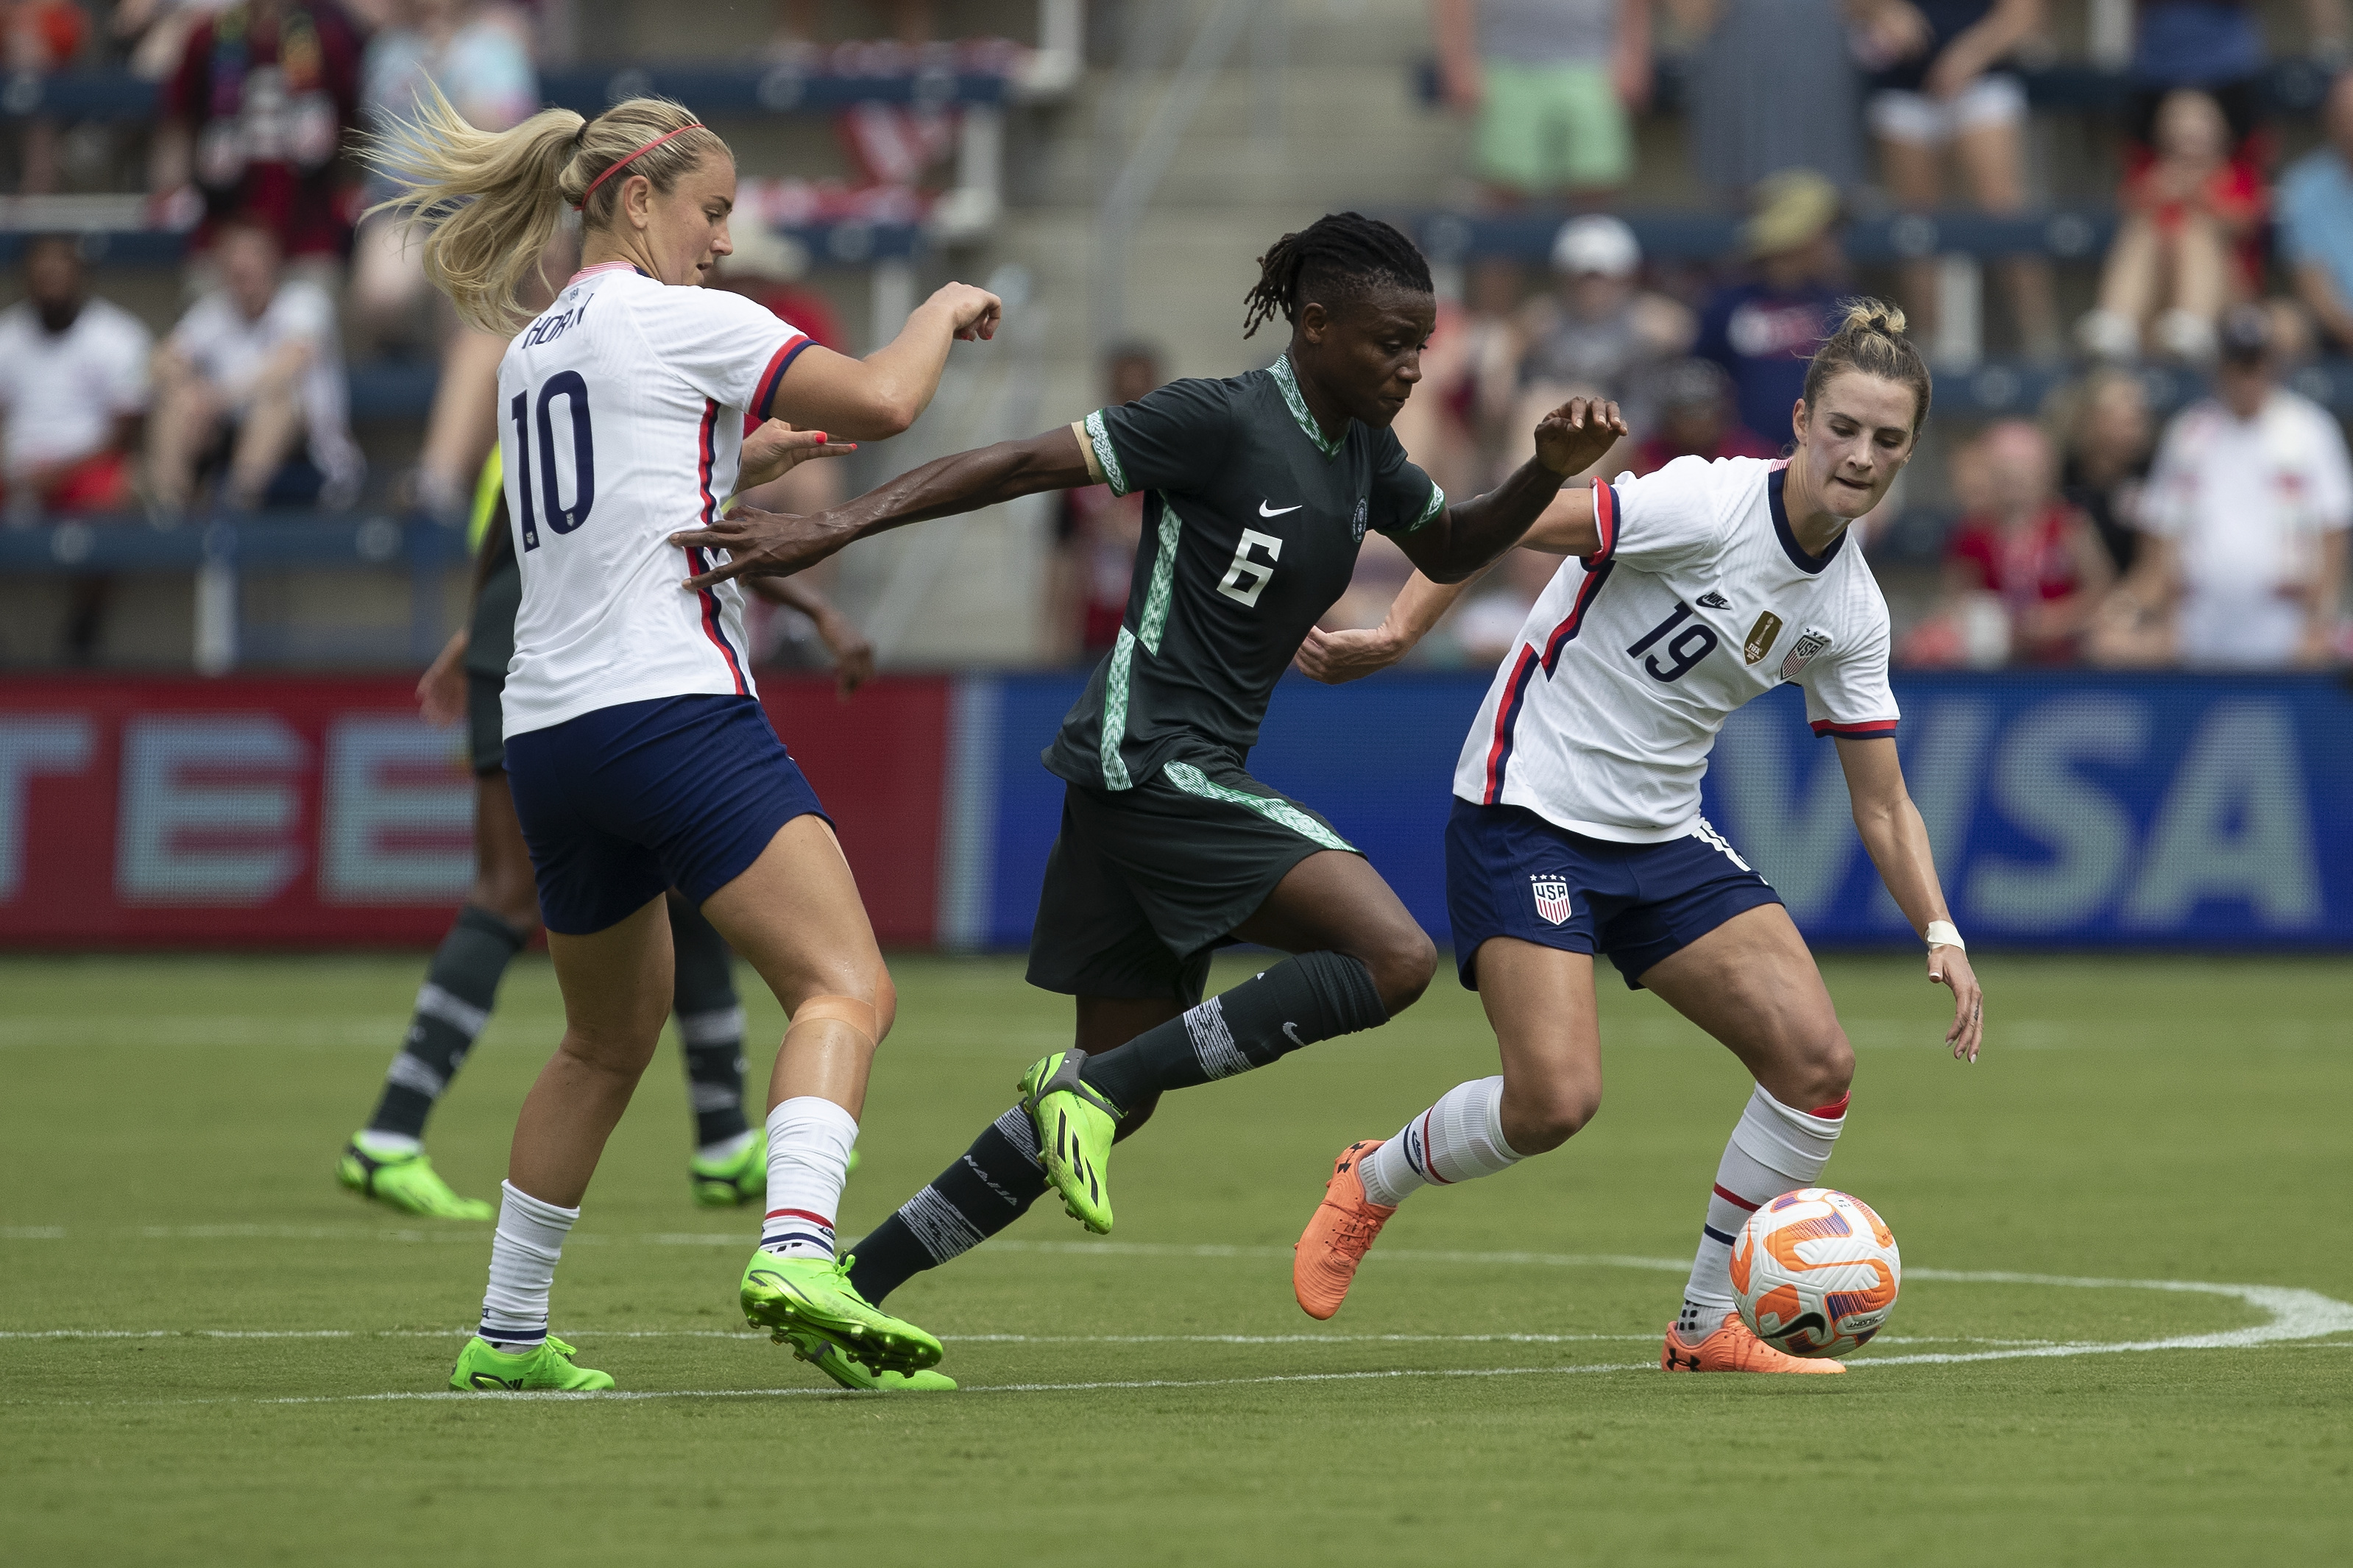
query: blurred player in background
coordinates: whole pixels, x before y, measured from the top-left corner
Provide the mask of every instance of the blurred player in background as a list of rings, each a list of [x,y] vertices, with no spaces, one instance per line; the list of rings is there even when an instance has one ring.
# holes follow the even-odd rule
[[[1434,948],[1386,882],[1325,818],[1245,772],[1274,687],[1305,637],[1345,590],[1367,531],[1387,532],[1422,570],[1452,580],[1490,563],[1516,541],[1560,489],[1626,433],[1614,406],[1577,400],[1545,418],[1531,458],[1493,492],[1455,505],[1405,455],[1389,426],[1419,378],[1419,357],[1437,310],[1427,264],[1391,226],[1346,213],[1327,216],[1270,247],[1248,300],[1247,329],[1279,316],[1293,325],[1288,347],[1269,368],[1220,381],[1185,379],[1043,435],[941,458],[815,519],[743,511],[673,542],[729,550],[732,563],[693,581],[802,568],[866,534],[1041,491],[1106,483],[1113,494],[1146,492],[1144,535],[1122,629],[1044,758],[1067,786],[1060,833],[1050,855],[1029,961],[1030,984],[1077,997],[1076,1048],[1048,1053],[1021,1077],[1020,1098],[958,1160],[858,1246],[851,1280],[872,1300],[1000,1231],[1051,1185],[1089,1230],[1112,1229],[1107,1157],[1115,1140],[1144,1123],[1163,1093],[1250,1071],[1317,1041],[1376,1027],[1421,994],[1435,967]],[[1201,1000],[1213,949],[1240,940],[1293,954],[1213,999]]]
[[[631,98],[591,119],[551,109],[501,134],[475,131],[435,92],[403,132],[375,143],[373,158],[404,190],[396,209],[423,230],[427,271],[472,325],[491,331],[521,321],[520,294],[567,206],[582,214],[583,267],[511,344],[500,369],[502,462],[522,589],[501,707],[505,763],[567,1018],[563,1042],[521,1108],[493,1244],[481,1323],[449,1376],[457,1390],[593,1390],[614,1385],[547,1333],[554,1269],[603,1150],[652,1053],[674,992],[667,890],[680,889],[762,976],[791,1018],[770,1082],[765,1222],[737,1292],[744,1314],[844,1383],[921,1376],[941,1355],[937,1339],[860,1300],[836,1252],[832,1226],[876,1045],[888,1030],[895,996],[853,879],[815,794],[767,722],[749,679],[739,591],[679,592],[680,575],[708,564],[696,551],[672,557],[666,538],[681,519],[713,520],[735,489],[775,477],[744,468],[744,423],[778,415],[869,439],[904,430],[935,394],[952,340],[993,335],[1000,305],[986,291],[950,283],[916,310],[897,340],[861,362],[831,353],[748,300],[695,286],[727,252],[737,173],[727,144],[677,103]],[[781,435],[779,464],[849,450],[818,431]]]
[[[1679,458],[1650,476],[1566,493],[1528,536],[1528,546],[1577,558],[1563,564],[1497,675],[1460,756],[1447,839],[1449,906],[1461,983],[1478,991],[1501,1047],[1503,1075],[1460,1085],[1388,1139],[1349,1145],[1295,1251],[1294,1290],[1305,1311],[1328,1320],[1385,1222],[1415,1189],[1490,1175],[1567,1142],[1599,1109],[1601,1081],[1593,955],[1608,952],[1630,986],[1650,989],[1733,1051],[1757,1080],[1719,1165],[1681,1315],[1665,1334],[1665,1370],[1840,1373],[1839,1362],[1794,1358],[1758,1341],[1734,1310],[1730,1249],[1747,1215],[1778,1194],[1815,1184],[1844,1124],[1854,1058],[1818,970],[1779,897],[1700,815],[1700,784],[1715,735],[1729,712],[1787,680],[1801,684],[1813,732],[1835,737],[1859,831],[1890,892],[1927,944],[1926,977],[1953,990],[1956,1012],[1946,1037],[1957,1057],[1975,1060],[1981,1038],[1981,995],[1943,897],[1924,825],[1905,788],[1894,738],[1899,714],[1888,683],[1889,614],[1847,525],[1876,506],[1913,453],[1931,400],[1929,377],[1893,306],[1861,300],[1812,358],[1791,421],[1796,444],[1789,460]],[[1463,589],[1417,577],[1379,630],[1312,636],[1300,661],[1318,679],[1351,680],[1402,658]]]
[[[485,1027],[506,967],[543,930],[532,865],[507,783],[500,698],[514,647],[514,619],[522,594],[497,450],[484,465],[470,531],[477,560],[472,614],[417,684],[419,706],[427,721],[441,726],[467,721],[469,762],[475,777],[475,878],[467,902],[434,955],[401,1049],[390,1064],[374,1115],[349,1142],[336,1169],[343,1185],[407,1213],[438,1219],[490,1220],[493,1205],[452,1192],[421,1149],[427,1121]],[[732,955],[710,923],[673,891],[668,902],[675,963],[673,1015],[684,1058],[696,1133],[688,1175],[695,1202],[714,1207],[754,1201],[765,1194],[766,1133],[747,1124],[743,1107],[744,1017],[733,982]],[[872,675],[872,649],[839,612],[798,581],[764,579],[753,589],[809,614],[831,650],[844,697]],[[774,422],[745,438],[746,469],[773,465],[787,427]]]

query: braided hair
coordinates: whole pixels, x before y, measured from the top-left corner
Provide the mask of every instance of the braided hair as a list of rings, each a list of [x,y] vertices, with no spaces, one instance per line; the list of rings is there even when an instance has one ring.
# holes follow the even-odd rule
[[[1246,297],[1245,338],[1278,314],[1295,325],[1300,310],[1311,300],[1333,307],[1358,298],[1383,284],[1419,293],[1435,291],[1427,262],[1409,237],[1392,225],[1351,211],[1324,216],[1303,230],[1283,235],[1260,260],[1261,276]]]

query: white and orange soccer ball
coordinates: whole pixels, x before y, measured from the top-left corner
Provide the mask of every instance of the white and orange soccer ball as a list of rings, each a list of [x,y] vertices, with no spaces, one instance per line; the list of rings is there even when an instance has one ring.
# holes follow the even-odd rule
[[[1870,1340],[1884,1325],[1895,1304],[1900,1284],[1900,1255],[1892,1231],[1870,1206],[1849,1194],[1827,1188],[1806,1188],[1774,1198],[1750,1216],[1736,1241],[1730,1263],[1738,1314],[1761,1341],[1799,1357],[1843,1356]]]

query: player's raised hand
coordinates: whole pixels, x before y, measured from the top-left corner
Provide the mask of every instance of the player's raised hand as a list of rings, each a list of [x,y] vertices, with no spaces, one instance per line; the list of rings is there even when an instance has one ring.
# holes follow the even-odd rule
[[[1536,456],[1547,468],[1565,477],[1577,475],[1599,461],[1617,442],[1626,437],[1628,429],[1617,403],[1604,399],[1576,396],[1544,417],[1535,431]]]
[[[1982,991],[1962,948],[1947,945],[1932,946],[1927,952],[1927,971],[1930,983],[1949,986],[1955,995],[1956,1012],[1946,1039],[1956,1058],[1975,1062],[1982,1044]]]
[[[739,506],[706,528],[672,533],[667,542],[678,548],[726,551],[732,559],[683,581],[682,587],[692,593],[743,575],[787,576],[817,563],[847,544],[852,535],[829,524],[827,514],[797,515]]]
[[[744,437],[737,489],[745,492],[773,481],[802,462],[815,458],[843,456],[857,450],[857,443],[830,441],[825,431],[801,431],[781,419],[769,419]]]
[[[1310,679],[1327,684],[1341,684],[1372,675],[1395,663],[1409,647],[1388,636],[1385,629],[1328,631],[1311,627],[1294,658],[1294,665]]]
[[[930,300],[949,309],[955,323],[955,337],[960,341],[992,340],[1002,318],[1002,300],[987,290],[958,282],[944,285]]]

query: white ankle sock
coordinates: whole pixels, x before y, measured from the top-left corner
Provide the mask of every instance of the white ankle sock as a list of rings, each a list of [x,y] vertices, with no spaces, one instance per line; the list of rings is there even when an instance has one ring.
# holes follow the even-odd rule
[[[513,1352],[534,1348],[547,1337],[550,1290],[565,1239],[580,1211],[559,1207],[526,1194],[509,1182],[501,1182],[502,1200],[495,1233],[480,1335],[499,1349]]]
[[[804,1096],[784,1100],[768,1113],[767,1202],[759,1247],[780,1256],[832,1258],[836,1254],[834,1221],[859,1124],[845,1109],[821,1098]]]
[[[1504,1081],[1500,1076],[1457,1085],[1358,1165],[1368,1200],[1391,1207],[1415,1189],[1429,1184],[1446,1184],[1497,1173],[1524,1158],[1505,1142],[1500,1120]]]
[[[1831,1117],[1784,1106],[1758,1085],[1744,1109],[1720,1161],[1678,1328],[1710,1331],[1735,1305],[1729,1268],[1732,1248],[1747,1217],[1773,1197],[1816,1184],[1843,1125],[1847,1097],[1820,1110],[1837,1111]]]
[[[755,1135],[750,1129],[741,1133],[698,1148],[696,1157],[706,1163],[719,1164],[734,1159],[752,1144]]]

